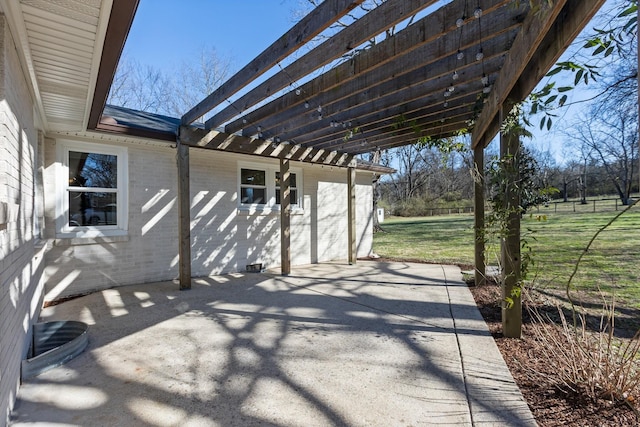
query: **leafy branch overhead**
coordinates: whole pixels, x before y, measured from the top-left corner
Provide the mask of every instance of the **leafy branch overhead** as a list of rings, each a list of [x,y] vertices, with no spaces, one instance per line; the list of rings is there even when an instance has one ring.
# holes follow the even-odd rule
[[[539,123],[540,128],[550,130],[557,115],[555,111],[569,104],[569,94],[579,86],[586,86],[599,80],[602,76],[602,72],[613,57],[622,58],[634,53],[632,41],[637,38],[637,24],[638,0],[622,0],[615,6],[616,11],[606,24],[609,28],[593,28],[592,34],[584,40],[580,48],[570,60],[558,62],[546,75],[551,80],[540,89],[529,96],[530,115],[544,114]],[[592,99],[602,96],[619,83],[629,79],[637,78],[637,67],[625,74],[616,76],[617,80],[607,85],[602,92],[595,95]],[[555,80],[562,80],[562,84]]]

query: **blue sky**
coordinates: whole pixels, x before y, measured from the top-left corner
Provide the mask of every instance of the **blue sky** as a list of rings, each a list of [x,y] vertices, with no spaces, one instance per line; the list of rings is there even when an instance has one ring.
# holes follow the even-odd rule
[[[300,6],[297,0],[180,0],[141,0],[137,13],[125,46],[125,54],[141,63],[168,71],[180,66],[182,62],[198,56],[203,49],[213,47],[221,57],[229,58],[232,62],[232,71],[237,71],[266,48],[294,25],[293,11]]]

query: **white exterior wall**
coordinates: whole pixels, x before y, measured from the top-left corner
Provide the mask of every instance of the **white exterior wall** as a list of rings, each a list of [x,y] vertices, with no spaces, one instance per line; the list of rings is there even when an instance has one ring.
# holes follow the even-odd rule
[[[42,294],[43,248],[37,244],[37,214],[34,209],[37,204],[38,169],[39,155],[38,133],[34,126],[33,103],[16,54],[16,49],[4,17],[0,14],[0,427],[5,425],[14,402],[19,383],[21,361],[27,354],[30,341],[31,325],[38,317]]]
[[[50,300],[116,286],[174,279],[178,276],[178,247],[177,172],[175,148],[128,143],[129,208],[128,236],[105,239],[56,239],[46,258],[46,299]],[[190,165],[192,272],[194,277],[245,271],[248,264],[262,263],[265,269],[280,266],[280,212],[250,212],[238,209],[238,162],[248,162],[279,167],[278,161],[191,148]],[[302,170],[303,213],[292,213],[291,225],[292,265],[300,265],[347,258],[347,169],[295,164],[291,166]],[[372,194],[370,173],[358,173],[357,214],[358,256],[368,256],[372,246]],[[48,237],[54,239],[55,201],[56,145],[59,141],[47,141],[45,172]]]

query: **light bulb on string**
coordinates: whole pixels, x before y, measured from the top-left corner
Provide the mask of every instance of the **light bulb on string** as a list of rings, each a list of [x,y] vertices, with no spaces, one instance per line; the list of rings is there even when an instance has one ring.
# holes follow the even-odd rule
[[[455,91],[455,87],[452,85],[450,85],[447,90],[449,91],[447,92],[453,92]]]
[[[491,89],[491,86],[487,85],[483,87],[483,93],[486,94],[490,93]]]
[[[458,60],[462,60],[464,57],[464,52],[463,52],[460,50],[458,50],[457,53],[457,58]]]
[[[447,98],[451,96],[451,92],[447,90],[444,93],[444,97]]]
[[[459,28],[463,26],[464,24],[464,17],[460,18],[459,17],[456,21],[456,26]]]
[[[454,70],[454,74],[453,72],[452,78],[454,81],[459,79],[459,75],[456,70],[455,72]]]
[[[322,108],[320,104],[317,108],[317,110],[320,114],[322,112]]]
[[[299,88],[295,90],[296,95],[299,96],[301,94],[301,90]]]
[[[481,17],[483,13],[483,10],[479,7],[477,7],[474,11],[474,17],[477,19]]]
[[[309,107],[309,103],[307,102],[305,102],[304,105],[307,110]]]
[[[449,104],[448,101],[445,101],[443,105],[446,109],[447,108]]]
[[[485,74],[484,73],[481,79],[481,83],[486,86],[487,85],[488,85],[489,80],[487,75]]]
[[[476,55],[476,60],[479,61],[483,59],[484,58],[484,54],[482,49],[480,49],[478,53]]]

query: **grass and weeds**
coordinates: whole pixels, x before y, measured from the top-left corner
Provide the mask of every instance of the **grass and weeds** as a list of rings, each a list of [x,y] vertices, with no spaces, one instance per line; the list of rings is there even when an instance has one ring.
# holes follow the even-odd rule
[[[521,231],[524,242],[523,250],[531,250],[533,260],[526,283],[526,307],[523,340],[505,339],[501,333],[501,292],[499,284],[491,281],[485,286],[470,287],[475,300],[510,369],[540,426],[579,425],[638,425],[640,393],[640,271],[640,206],[634,207],[602,230],[617,215],[615,204],[605,212],[591,212],[577,204],[575,213],[565,205],[539,209],[521,219]],[[384,231],[374,234],[374,251],[383,258],[440,263],[452,263],[466,267],[473,264],[474,235],[472,214],[415,218],[388,218],[382,225]],[[487,245],[487,256],[490,264],[498,265],[499,240],[496,236]],[[565,289],[583,252],[577,273],[571,280],[571,298],[578,310],[572,311]],[[589,244],[599,230],[597,238]]]
[[[600,212],[541,212],[522,217],[522,232],[531,248],[534,264],[530,266],[529,279],[532,286],[542,293],[548,292],[560,297],[578,258],[594,234],[615,215],[616,211]],[[598,237],[584,258],[578,272],[572,283],[573,290],[585,296],[590,296],[596,304],[600,302],[600,291],[605,291],[608,296],[615,294],[618,307],[640,308],[640,207],[636,206],[622,216],[602,233]],[[473,265],[474,244],[473,215],[453,215],[449,216],[414,218],[387,218],[382,225],[384,231],[374,234],[374,252],[385,258],[465,265]],[[499,243],[497,239],[487,244],[487,259],[489,264],[496,264],[499,251]]]

